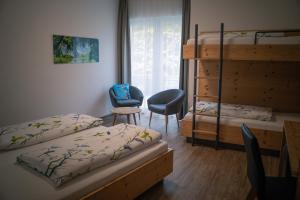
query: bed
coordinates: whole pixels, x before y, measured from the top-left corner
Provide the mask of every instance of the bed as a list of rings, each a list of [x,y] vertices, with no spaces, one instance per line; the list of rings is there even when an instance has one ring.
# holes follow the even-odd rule
[[[247,119],[239,117],[230,116],[222,116],[220,122],[220,142],[230,144],[243,145],[243,141],[240,130],[242,123],[247,124],[251,128],[258,139],[259,144],[261,148],[269,150],[280,151],[282,137],[283,125],[284,120],[300,121],[300,113],[287,113],[273,112],[271,120],[264,121],[260,120],[252,119]],[[214,132],[216,128],[216,117],[212,116],[202,115],[196,115],[196,128],[204,132],[197,133],[196,138],[214,141],[216,136],[208,134],[206,133],[210,132]],[[191,137],[192,133],[192,113],[189,111],[181,121],[181,135],[187,137]],[[222,108],[221,111],[222,114]]]
[[[243,145],[243,143],[240,132],[240,127],[241,123],[246,123],[252,128],[258,139],[260,146],[265,149],[280,151],[283,119],[299,120],[300,106],[299,107],[300,97],[300,30],[261,30],[248,31],[241,30],[239,31],[224,31],[223,59],[222,96],[221,102],[236,105],[248,105],[268,108],[272,109],[272,120],[268,122],[251,119],[245,119],[238,116],[232,116],[229,118],[225,116],[221,116],[220,136],[220,141],[224,143]],[[204,101],[217,102],[218,92],[218,78],[220,51],[220,31],[201,32],[198,37],[198,50],[195,55],[195,39],[189,39],[183,47],[183,58],[198,60],[198,68],[197,77],[192,77],[197,80],[196,86],[197,101]],[[203,130],[195,136],[205,140],[216,140],[216,135],[211,133],[216,131],[216,118],[212,116],[197,116],[196,129]],[[192,134],[192,114],[188,113],[181,122],[181,134],[189,138]]]
[[[224,33],[224,60],[250,60],[263,61],[261,60],[270,61],[270,60],[277,61],[300,61],[300,55],[299,51],[300,47],[300,31],[252,31],[228,31]],[[198,43],[200,51],[199,51],[197,56],[203,60],[211,60],[219,58],[219,39],[220,37],[218,32],[202,32],[198,37]],[[183,46],[183,59],[190,59],[194,58],[194,39],[192,38],[187,41],[187,44]]]
[[[160,140],[160,134],[149,129],[126,124],[121,124],[113,127],[107,127],[99,126],[40,143],[12,150],[4,151],[0,151],[0,173],[1,179],[0,188],[0,199],[92,199],[96,198],[105,199],[132,199],[137,196],[172,172],[173,164],[173,151],[169,149],[166,143]],[[56,176],[72,172],[70,179],[64,179],[64,181],[53,181],[62,179],[53,179],[41,170],[44,163],[50,164],[60,155],[60,151],[68,150],[68,154],[74,145],[84,149],[70,159],[57,167],[53,174]],[[79,153],[84,153],[91,158],[90,155],[94,155],[93,159],[85,162],[91,162],[87,169],[84,163],[84,157]],[[91,153],[96,152],[97,149],[108,149],[102,153]],[[104,165],[96,166],[99,160]],[[113,151],[110,155],[110,143],[112,146]],[[40,154],[45,148],[48,152]],[[124,145],[119,141],[125,141]],[[104,160],[105,157],[114,159],[108,159]],[[89,173],[82,173],[83,170]],[[80,164],[74,165],[75,162]],[[10,192],[13,190],[18,192]],[[74,170],[70,171],[72,167]]]
[[[283,32],[277,31],[279,32],[271,32],[263,31],[265,32],[253,31],[228,31],[230,32],[225,32],[224,37],[224,41],[223,41],[225,45],[232,44],[246,44],[250,45],[257,44],[290,44],[294,45],[296,44],[300,44],[300,30],[299,32],[295,32],[294,31],[292,35],[287,34],[287,32],[281,31]],[[205,33],[201,33],[198,37],[198,44],[219,44],[219,40],[220,36],[219,33],[215,32],[203,32]],[[192,45],[195,43],[194,38],[190,38],[187,42],[187,45]]]

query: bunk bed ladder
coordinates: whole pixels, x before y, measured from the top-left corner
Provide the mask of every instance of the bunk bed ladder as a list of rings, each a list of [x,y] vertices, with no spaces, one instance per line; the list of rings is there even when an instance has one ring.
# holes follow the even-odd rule
[[[193,96],[192,127],[192,144],[194,147],[195,141],[195,137],[197,132],[206,134],[215,135],[215,148],[217,149],[219,145],[220,123],[221,106],[222,84],[223,62],[223,45],[224,29],[224,25],[225,24],[221,23],[220,32],[220,49],[219,68],[218,77],[209,78],[212,79],[214,79],[218,81],[218,96],[205,96],[197,95],[197,80],[204,79],[210,79],[205,77],[203,77],[197,76],[198,72],[198,61],[200,61],[201,60],[197,58],[198,54],[198,24],[195,25],[195,29],[194,54],[194,79],[193,92]],[[197,97],[201,97],[212,98],[216,100],[217,101],[217,105],[216,126],[216,131],[214,132],[208,131],[204,131],[196,130],[196,115],[199,115],[196,110],[196,107]]]
[[[194,49],[194,73],[193,90],[193,107],[192,124],[192,145],[193,147],[195,143],[196,127],[196,114],[195,116],[196,111],[196,107],[197,95],[196,96],[197,90],[197,81],[196,77],[198,73],[198,62],[197,58],[198,54],[198,24],[195,24],[195,32]]]
[[[218,94],[217,117],[216,138],[216,147],[217,149],[219,144],[220,126],[220,122],[221,106],[222,88],[222,83],[223,65],[223,48],[224,30],[224,23],[221,23],[220,32],[220,50],[219,67],[219,73],[218,90]]]

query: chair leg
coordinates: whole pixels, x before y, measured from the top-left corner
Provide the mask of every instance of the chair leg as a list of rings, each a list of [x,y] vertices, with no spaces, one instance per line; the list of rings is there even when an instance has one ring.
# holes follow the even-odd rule
[[[165,115],[165,128],[167,134],[168,121],[168,115]]]
[[[149,127],[150,127],[152,116],[152,110],[150,113],[149,123]]]
[[[137,125],[135,113],[133,113],[133,116],[135,125]]]
[[[138,115],[140,121],[140,112],[138,112]],[[139,106],[138,107],[139,109]]]
[[[256,197],[256,190],[255,192],[254,188],[251,187],[251,188],[247,196],[247,200],[254,200]]]
[[[114,126],[117,118],[117,114],[114,114],[113,124]]]
[[[179,129],[179,120],[178,113],[176,113],[176,118],[178,127]]]
[[[130,124],[130,114],[127,114],[127,123]]]

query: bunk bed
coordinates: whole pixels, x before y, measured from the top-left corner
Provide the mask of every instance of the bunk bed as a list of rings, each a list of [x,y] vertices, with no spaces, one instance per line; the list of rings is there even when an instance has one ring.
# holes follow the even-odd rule
[[[225,26],[221,25],[221,31],[205,32],[198,33],[196,25],[195,30],[195,38],[188,40],[187,44],[183,46],[183,59],[189,59],[194,61],[194,84],[193,105],[190,111],[181,121],[181,134],[194,144],[194,138],[201,142],[215,142],[216,148],[219,144],[227,144],[242,145],[243,143],[240,131],[240,124],[245,123],[252,128],[259,142],[261,148],[266,149],[279,151],[281,142],[283,125],[284,120],[300,121],[300,107],[298,103],[300,100],[300,30],[227,31],[223,31]],[[271,110],[271,118],[263,121],[255,119],[248,119],[232,116],[222,116],[222,105],[226,103],[232,105],[249,105]],[[195,104],[202,102],[216,102],[217,106],[215,110],[215,115],[211,116],[198,112]]]

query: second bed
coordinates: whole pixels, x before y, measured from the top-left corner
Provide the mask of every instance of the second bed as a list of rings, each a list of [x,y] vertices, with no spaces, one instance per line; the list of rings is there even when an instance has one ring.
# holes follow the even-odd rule
[[[282,137],[283,125],[284,120],[300,121],[300,114],[296,113],[285,113],[271,112],[269,108],[231,104],[224,104],[221,108],[220,132],[219,139],[220,137],[220,142],[230,144],[243,145],[243,140],[241,134],[240,126],[244,123],[248,125],[257,137],[260,147],[264,149],[273,150],[280,150]],[[209,110],[205,109],[207,110],[202,110],[203,115],[200,114],[196,116],[196,128],[203,132],[196,133],[196,138],[212,141],[215,141],[215,135],[210,134],[210,132],[214,132],[216,129],[216,116],[208,116],[213,113],[214,109]],[[192,136],[192,113],[189,111],[181,121],[181,135],[182,135],[188,138]],[[231,109],[233,110],[227,109],[229,105],[233,105],[231,106],[237,110]],[[234,115],[237,113],[245,115],[243,116]],[[227,114],[227,116],[221,115],[223,113]],[[246,111],[249,110],[249,113]]]

